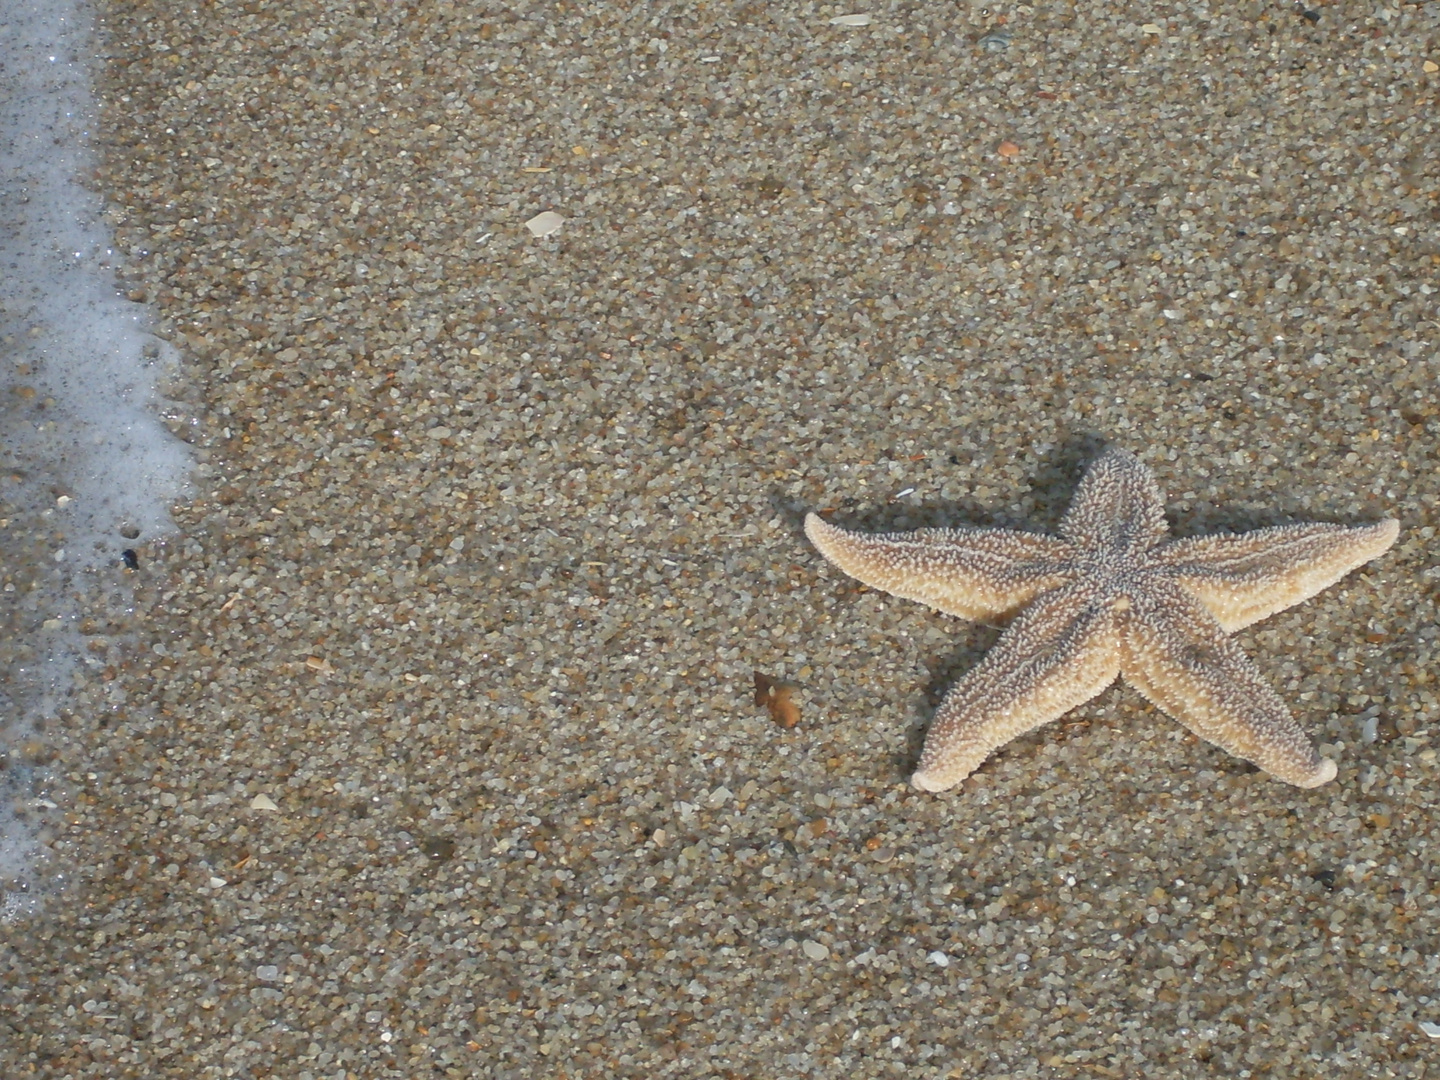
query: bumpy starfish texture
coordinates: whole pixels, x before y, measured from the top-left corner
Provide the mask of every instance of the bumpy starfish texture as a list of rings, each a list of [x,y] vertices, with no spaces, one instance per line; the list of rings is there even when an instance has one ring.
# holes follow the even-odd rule
[[[1318,754],[1281,700],[1228,634],[1307,599],[1390,548],[1399,533],[1394,519],[1362,527],[1301,524],[1167,542],[1162,493],[1149,469],[1129,453],[1110,450],[1090,465],[1055,537],[998,529],[933,529],[877,535],[850,533],[810,513],[805,532],[828,561],[865,584],[970,620],[1012,619],[994,648],[948,692],[932,722],[912,784],[925,791],[945,791],[972,773],[998,747],[1094,698],[1120,677],[1200,737],[1292,784],[1312,788],[1335,778],[1336,764]]]

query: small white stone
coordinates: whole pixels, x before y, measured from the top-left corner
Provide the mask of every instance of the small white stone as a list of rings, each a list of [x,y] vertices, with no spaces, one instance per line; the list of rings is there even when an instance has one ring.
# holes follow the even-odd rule
[[[821,943],[808,939],[802,942],[801,948],[804,954],[810,959],[816,961],[821,961],[827,959],[829,955],[829,951],[828,947]]]
[[[280,807],[267,795],[262,793],[257,795],[251,800],[250,807],[255,810],[272,811],[278,811]]]
[[[540,238],[548,236],[558,231],[565,222],[565,218],[557,212],[551,211],[545,211],[526,221],[525,226],[535,237]]]
[[[838,16],[830,19],[830,24],[851,27],[863,27],[871,24],[871,16],[866,13],[857,13]]]
[[[927,956],[927,960],[931,963],[941,968],[948,968],[950,961],[949,955],[939,950],[931,951]]]

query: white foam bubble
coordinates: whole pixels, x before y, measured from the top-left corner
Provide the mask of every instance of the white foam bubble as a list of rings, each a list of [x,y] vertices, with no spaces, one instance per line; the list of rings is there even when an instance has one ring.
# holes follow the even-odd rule
[[[148,310],[125,299],[118,290],[101,197],[81,183],[94,167],[88,138],[95,113],[90,81],[96,57],[88,13],[74,0],[0,0],[0,222],[0,563],[7,572],[0,603],[4,695],[0,703],[0,890],[0,916],[27,909],[13,891],[33,876],[43,847],[34,808],[49,780],[19,747],[62,702],[77,665],[84,662],[76,624],[85,607],[85,572],[116,565],[125,549],[149,541],[170,528],[169,506],[182,494],[191,463],[186,449],[160,422],[157,383],[176,363],[175,353],[148,332]]]

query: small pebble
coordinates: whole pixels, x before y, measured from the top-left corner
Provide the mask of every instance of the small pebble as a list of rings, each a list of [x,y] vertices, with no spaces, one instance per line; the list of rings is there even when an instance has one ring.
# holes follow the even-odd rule
[[[536,215],[525,222],[525,227],[537,238],[542,238],[553,234],[559,230],[565,222],[565,218],[557,212],[551,211],[545,211]]]
[[[811,940],[805,940],[802,944],[802,950],[809,959],[816,961],[820,961],[828,958],[830,951],[824,944]]]

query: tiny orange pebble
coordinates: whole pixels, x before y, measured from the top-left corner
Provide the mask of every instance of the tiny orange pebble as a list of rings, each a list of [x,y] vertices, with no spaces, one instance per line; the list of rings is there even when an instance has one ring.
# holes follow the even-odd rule
[[[1021,152],[1021,148],[1012,141],[1006,140],[999,144],[997,151],[1002,157],[1011,158],[1018,156]]]

